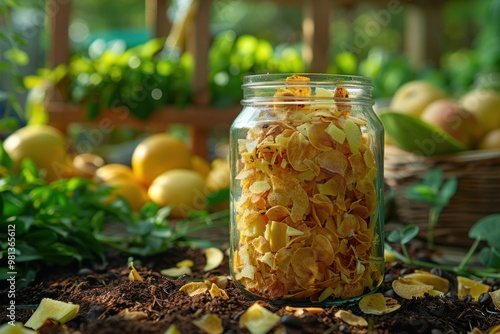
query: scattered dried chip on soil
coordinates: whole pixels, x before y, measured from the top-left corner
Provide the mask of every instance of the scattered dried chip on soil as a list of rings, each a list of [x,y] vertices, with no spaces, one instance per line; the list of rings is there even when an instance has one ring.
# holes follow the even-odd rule
[[[69,333],[93,334],[116,333],[164,333],[172,323],[183,333],[204,333],[193,323],[210,313],[220,317],[224,333],[248,333],[247,329],[241,329],[239,324],[242,314],[256,301],[248,299],[236,288],[230,279],[224,290],[230,298],[213,298],[208,291],[192,297],[178,289],[191,281],[203,282],[207,279],[221,275],[229,275],[227,256],[219,267],[205,273],[206,257],[202,251],[194,249],[174,248],[164,255],[148,258],[134,258],[134,264],[143,281],[130,281],[128,276],[131,268],[127,266],[127,255],[110,251],[106,267],[99,263],[86,263],[84,268],[50,268],[43,271],[36,282],[28,287],[16,290],[16,321],[26,322],[44,297],[80,305],[79,314],[65,325]],[[284,333],[451,333],[467,333],[477,326],[483,333],[494,326],[500,324],[500,310],[496,309],[491,298],[483,303],[465,301],[457,297],[457,282],[455,277],[445,275],[450,282],[450,292],[442,297],[425,296],[408,300],[395,295],[391,287],[392,281],[417,269],[398,263],[386,265],[386,274],[384,282],[378,292],[396,300],[402,305],[398,311],[381,315],[364,314],[356,303],[350,305],[326,307],[323,312],[288,312],[286,307],[260,303],[266,308],[280,317],[280,322],[273,328],[282,328]],[[192,275],[174,279],[161,275],[160,270],[175,267],[178,262],[186,259],[193,259]],[[366,319],[370,325],[366,327],[351,326],[334,315],[340,310],[349,311]],[[0,303],[8,306],[7,285],[3,281]],[[137,312],[146,316],[133,319],[121,316],[125,313]],[[0,311],[1,322],[7,322],[7,307],[2,307]],[[500,282],[494,282],[493,290],[499,289]]]

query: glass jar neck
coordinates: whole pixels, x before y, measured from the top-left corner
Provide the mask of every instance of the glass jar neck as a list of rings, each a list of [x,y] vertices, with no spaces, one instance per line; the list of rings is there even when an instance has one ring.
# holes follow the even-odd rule
[[[330,102],[333,100],[338,104],[360,104],[369,106],[373,106],[372,93],[373,87],[371,79],[367,77],[344,75],[322,74],[295,74],[284,73],[280,74],[261,74],[245,76],[243,80],[243,100],[240,102],[244,105],[254,105],[269,104],[274,102],[295,104],[297,103],[304,104]],[[297,95],[276,94],[277,90],[291,88],[295,91],[302,89],[308,93]],[[336,94],[340,89],[344,89],[349,94]],[[297,80],[286,80],[292,76],[297,77]],[[325,93],[325,90],[332,94]],[[299,78],[306,78],[302,80]]]

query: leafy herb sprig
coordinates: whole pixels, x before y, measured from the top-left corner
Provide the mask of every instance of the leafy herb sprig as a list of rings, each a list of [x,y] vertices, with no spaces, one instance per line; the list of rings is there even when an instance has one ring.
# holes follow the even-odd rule
[[[475,240],[460,263],[455,266],[445,265],[412,259],[407,249],[407,244],[419,235],[419,226],[412,224],[408,225],[401,229],[394,230],[386,237],[385,249],[393,254],[399,260],[405,263],[425,267],[437,267],[443,270],[470,277],[483,277],[500,279],[500,214],[491,214],[477,221],[469,230],[468,237]],[[457,188],[457,179],[453,177],[445,180],[442,170],[432,169],[427,172],[422,181],[415,184],[408,188],[407,195],[412,200],[430,203],[431,207],[429,211],[429,224],[427,232],[427,241],[430,249],[435,249],[433,233],[441,212],[449,203]],[[485,268],[472,268],[469,264],[475,254]],[[400,245],[401,253],[395,250],[390,243],[396,243]],[[481,244],[485,246],[480,248]]]
[[[456,177],[452,177],[445,180],[443,171],[440,169],[434,168],[436,169],[430,169],[424,176],[423,180],[410,186],[406,191],[407,197],[411,200],[428,203],[430,204],[427,233],[427,242],[430,249],[434,249],[434,232],[442,210],[448,205],[450,200],[456,192],[458,182]]]
[[[109,202],[112,188],[81,178],[61,179],[48,184],[43,178],[39,170],[32,161],[26,159],[16,173],[13,162],[0,144],[0,258],[7,259],[13,254],[14,262],[3,261],[7,266],[0,267],[0,280],[6,279],[8,272],[16,271],[19,278],[17,282],[19,286],[28,285],[43,266],[63,266],[91,259],[105,260],[104,246],[114,247],[125,253],[144,256],[162,253],[174,245],[188,245],[209,246],[209,242],[204,239],[198,240],[194,239],[194,232],[219,225],[228,226],[228,210],[213,213],[203,212],[195,212],[187,219],[176,222],[169,221],[170,207],[160,208],[153,203],[147,203],[140,212],[134,212],[122,197]],[[9,244],[8,232],[15,228],[15,245]],[[226,196],[210,196],[211,202],[209,206],[214,205]]]

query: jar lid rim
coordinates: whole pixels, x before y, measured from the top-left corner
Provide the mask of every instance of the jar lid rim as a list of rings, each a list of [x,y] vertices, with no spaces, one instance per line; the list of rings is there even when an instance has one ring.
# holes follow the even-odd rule
[[[266,73],[262,74],[254,74],[243,76],[243,87],[258,85],[264,83],[268,84],[271,83],[281,83],[288,77],[294,75],[307,77],[311,80],[307,82],[307,85],[317,85],[340,84],[338,83],[347,84],[357,84],[365,86],[372,86],[372,79],[366,76],[322,73]]]

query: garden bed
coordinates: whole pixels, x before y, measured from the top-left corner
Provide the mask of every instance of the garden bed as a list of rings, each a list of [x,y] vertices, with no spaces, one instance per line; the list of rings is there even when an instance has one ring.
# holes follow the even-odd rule
[[[233,284],[231,280],[225,290],[230,298],[212,298],[208,292],[191,297],[178,289],[189,281],[200,280],[218,275],[229,275],[227,257],[219,267],[204,273],[205,257],[200,249],[176,247],[159,256],[134,259],[134,264],[145,281],[129,281],[128,255],[112,250],[107,251],[107,263],[89,262],[82,267],[45,268],[30,286],[16,291],[16,320],[25,323],[34,311],[43,297],[81,305],[78,315],[64,326],[58,325],[42,333],[165,333],[170,324],[175,324],[181,333],[204,333],[192,323],[207,313],[215,313],[221,318],[225,333],[249,333],[239,327],[239,318],[255,301],[247,299]],[[448,273],[434,270],[450,280],[450,292],[442,297],[427,296],[410,300],[403,299],[393,293],[391,286],[393,280],[416,269],[401,262],[386,263],[386,277],[379,291],[397,300],[402,305],[399,310],[383,315],[369,315],[362,312],[357,304],[327,307],[317,314],[306,311],[292,312],[283,307],[262,303],[260,304],[281,317],[281,321],[275,328],[275,333],[468,333],[478,329],[475,333],[485,333],[494,326],[500,324],[500,311],[494,307],[491,301],[471,302],[457,298],[457,288],[456,277]],[[193,259],[192,275],[171,280],[159,273],[163,269],[173,267],[181,260]],[[333,316],[340,309],[347,310],[366,319],[368,327],[352,326]],[[409,250],[417,258],[426,258],[430,255],[419,241],[414,240]],[[127,312],[144,312],[135,319],[126,319]],[[2,292],[2,305],[8,305],[7,294]],[[1,319],[8,319],[5,306],[1,311]],[[500,282],[491,282],[493,289],[499,289]]]

